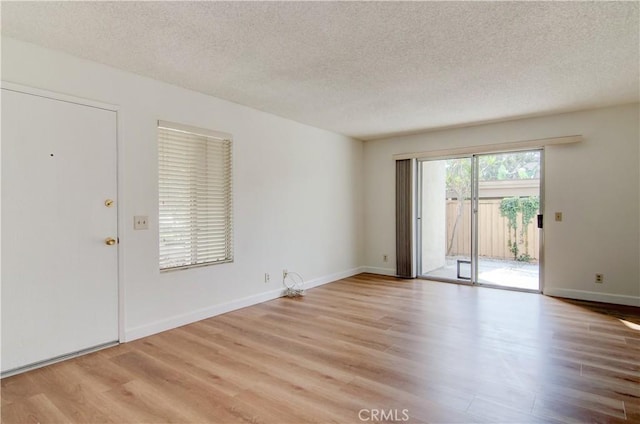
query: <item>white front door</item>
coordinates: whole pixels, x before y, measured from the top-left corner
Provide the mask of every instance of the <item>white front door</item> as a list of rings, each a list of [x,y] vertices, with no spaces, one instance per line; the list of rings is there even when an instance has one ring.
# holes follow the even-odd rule
[[[113,342],[118,341],[118,323],[117,244],[108,245],[106,239],[117,239],[116,112],[108,110],[2,88],[2,115],[1,188],[2,192],[1,227],[1,371],[5,372]]]

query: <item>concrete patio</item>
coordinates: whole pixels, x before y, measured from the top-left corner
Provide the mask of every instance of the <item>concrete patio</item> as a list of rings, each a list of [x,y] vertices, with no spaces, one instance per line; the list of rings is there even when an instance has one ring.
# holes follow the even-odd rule
[[[498,259],[480,258],[478,265],[478,283],[492,285],[514,288],[532,290],[539,290],[539,267],[537,263],[531,263]],[[467,257],[447,257],[445,266],[423,274],[422,276],[428,278],[459,280],[458,275],[458,262],[460,259],[460,276],[465,278],[459,278],[463,281],[469,281],[470,271],[470,264],[464,263],[470,259]]]

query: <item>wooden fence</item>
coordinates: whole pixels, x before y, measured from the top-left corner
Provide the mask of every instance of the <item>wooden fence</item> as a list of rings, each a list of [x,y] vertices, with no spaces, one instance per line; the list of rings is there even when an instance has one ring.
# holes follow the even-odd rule
[[[509,230],[507,219],[500,215],[500,207],[501,199],[480,199],[478,215],[478,239],[479,257],[513,260],[515,255],[509,250],[508,240],[510,231],[512,243],[514,239],[514,230]],[[471,212],[470,201],[464,201],[463,213],[460,219],[456,236],[453,241],[452,249],[448,256],[469,256],[471,247]],[[537,262],[539,253],[539,232],[535,218],[529,223],[525,236],[521,232],[521,215],[517,214],[519,227],[516,233],[516,237],[520,255],[528,254],[533,262]],[[453,229],[457,213],[458,204],[457,200],[447,200],[447,238],[445,242],[449,243],[453,233]]]

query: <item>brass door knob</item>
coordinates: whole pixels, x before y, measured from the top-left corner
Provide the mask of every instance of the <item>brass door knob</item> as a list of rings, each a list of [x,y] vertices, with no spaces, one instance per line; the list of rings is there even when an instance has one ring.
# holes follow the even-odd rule
[[[116,244],[116,240],[113,238],[110,237],[105,239],[105,244],[111,246]]]
[[[105,203],[104,203],[106,207],[112,207],[114,203],[115,202],[111,199],[109,199],[105,200]]]

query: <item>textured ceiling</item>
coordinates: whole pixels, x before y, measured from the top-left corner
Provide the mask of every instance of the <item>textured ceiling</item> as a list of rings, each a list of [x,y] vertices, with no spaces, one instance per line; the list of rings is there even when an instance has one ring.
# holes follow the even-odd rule
[[[31,42],[232,101],[321,128],[364,139],[431,129],[639,101],[639,2],[188,2],[2,2],[2,34]]]

